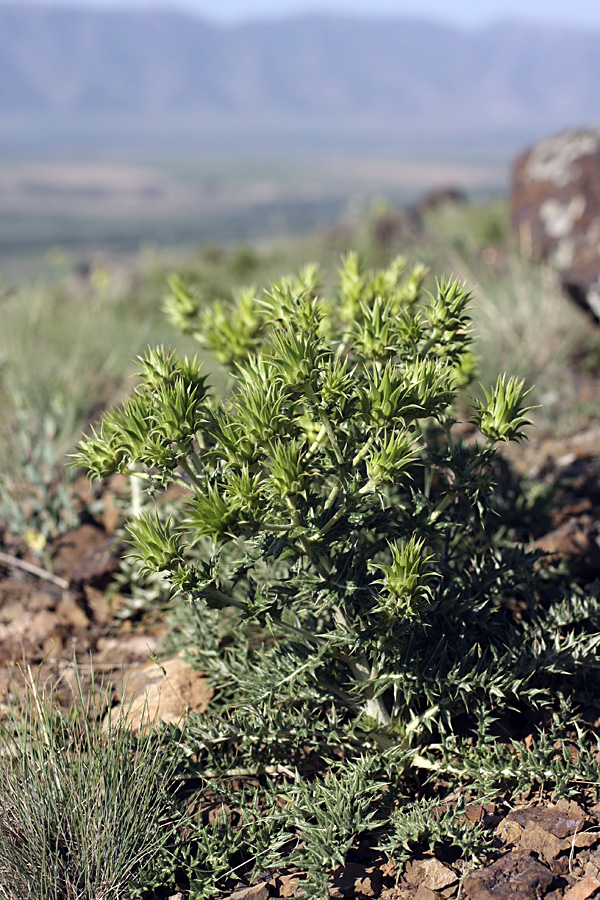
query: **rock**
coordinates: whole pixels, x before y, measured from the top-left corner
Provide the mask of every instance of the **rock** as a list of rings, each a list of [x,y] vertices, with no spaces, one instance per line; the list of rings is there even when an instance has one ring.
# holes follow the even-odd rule
[[[441,896],[438,892],[434,891],[427,887],[423,884],[420,884],[414,896],[414,900],[442,900]]]
[[[524,830],[518,844],[519,849],[525,851],[529,850],[535,852],[539,857],[543,858],[549,863],[556,859],[565,848],[565,842],[560,840],[552,834],[535,823],[531,823]]]
[[[56,608],[56,613],[60,622],[73,628],[79,629],[86,628],[90,625],[90,621],[84,610],[78,603],[75,595],[68,591],[65,591]]]
[[[524,827],[521,824],[507,817],[500,822],[497,828],[496,833],[497,837],[505,844],[510,845],[518,843],[524,831]]]
[[[468,874],[463,881],[464,893],[472,900],[538,900],[550,886],[553,880],[553,875],[547,867],[538,861],[531,851],[513,851],[503,856],[491,865]]]
[[[465,816],[468,822],[475,824],[482,823],[485,825],[489,825],[501,818],[496,812],[496,806],[493,802],[485,805],[475,804],[468,804],[465,810]]]
[[[586,863],[585,868],[583,873],[585,878],[600,879],[600,854],[595,853],[590,855],[590,857]]]
[[[113,618],[111,609],[109,607],[106,591],[98,589],[88,584],[84,585],[84,593],[87,605],[93,616],[94,621],[102,625],[106,625],[111,623]]]
[[[55,636],[59,624],[57,615],[49,610],[46,609],[38,611],[29,622],[25,631],[25,637],[34,645],[38,646],[45,643],[46,640]]]
[[[382,874],[379,868],[370,866],[366,869],[363,877],[356,877],[354,884],[354,890],[356,894],[360,894],[367,897],[374,897],[379,896],[382,884]]]
[[[118,708],[110,713],[113,722],[121,709],[127,715],[129,726],[136,732],[143,722],[160,720],[166,723],[178,724],[189,711],[203,712],[207,709],[212,693],[203,675],[192,667],[187,661],[180,657],[175,657],[157,662],[150,662],[134,668],[126,678],[122,702]]]
[[[380,900],[414,900],[415,894],[415,890],[400,886],[386,889],[383,890],[380,896]]]
[[[129,669],[131,665],[147,661],[149,654],[157,651],[159,640],[154,634],[137,633],[127,633],[113,637],[102,637],[97,640],[95,662],[99,664],[103,670],[116,669]],[[116,696],[118,700],[122,699],[122,693],[117,684],[116,689]]]
[[[371,867],[367,868],[357,863],[349,862],[342,866],[338,866],[334,869],[332,882],[329,889],[329,895],[334,898],[353,897],[358,893],[363,893],[367,896],[373,896],[381,890],[381,874]]]
[[[574,803],[569,808],[536,806],[513,810],[507,817],[505,821],[515,821],[525,828],[531,825],[536,825],[560,840],[570,837],[580,831],[585,824],[585,813]]]
[[[589,515],[585,514],[570,519],[536,541],[536,547],[551,556],[555,556],[567,560],[571,565],[571,570],[582,576],[594,578],[600,573],[600,520]]]
[[[269,896],[269,890],[266,884],[262,883],[237,890],[228,896],[225,900],[268,900]]]
[[[564,131],[541,141],[518,158],[514,167],[511,206],[512,227],[524,256],[533,260],[546,261],[559,271],[563,286],[573,298],[600,321],[600,252],[598,248],[600,236],[600,129]]]
[[[564,894],[564,900],[587,900],[592,897],[597,895],[600,885],[600,881],[592,878],[584,878],[566,890]]]
[[[565,861],[562,859],[555,863],[560,854],[573,848],[589,847],[600,841],[600,835],[595,833],[580,833],[586,822],[586,815],[576,803],[553,807],[532,807],[513,810],[498,826],[497,835],[505,844],[515,844],[519,851],[531,851],[550,863],[553,871],[557,872]]]
[[[277,879],[277,885],[279,896],[283,898],[295,897],[299,889],[299,884],[295,876],[291,875],[280,875]]]
[[[433,891],[440,891],[457,882],[458,877],[454,871],[435,858],[417,860],[408,866],[405,876],[407,883],[418,885],[423,885]]]

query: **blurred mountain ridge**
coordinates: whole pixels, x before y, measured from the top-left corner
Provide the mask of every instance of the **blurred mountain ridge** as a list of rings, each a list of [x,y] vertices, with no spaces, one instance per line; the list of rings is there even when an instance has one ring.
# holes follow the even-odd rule
[[[394,135],[430,139],[445,135],[455,139],[528,140],[550,130],[600,121],[600,32],[568,30],[509,21],[473,31],[412,19],[362,19],[325,14],[220,25],[180,12],[131,10],[123,11],[9,4],[0,5],[0,147],[48,139],[92,137],[106,129],[149,141],[166,133],[202,136],[219,129],[242,136],[249,133],[335,134],[367,141]]]

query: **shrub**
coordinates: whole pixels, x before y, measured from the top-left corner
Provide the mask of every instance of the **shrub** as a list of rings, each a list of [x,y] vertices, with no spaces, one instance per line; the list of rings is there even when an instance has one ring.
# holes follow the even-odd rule
[[[342,810],[346,791],[366,830],[377,831],[390,809],[368,789],[371,780],[390,772],[393,781],[409,766],[444,767],[436,747],[459,729],[486,732],[502,707],[525,708],[551,702],[557,679],[583,665],[598,641],[583,629],[573,633],[577,604],[566,595],[559,629],[551,615],[557,589],[532,554],[505,539],[494,523],[494,470],[498,443],[522,439],[528,421],[524,383],[504,376],[471,407],[470,420],[479,437],[461,441],[456,416],[473,373],[467,289],[455,280],[440,281],[433,296],[422,293],[422,268],[408,270],[401,259],[382,272],[365,272],[354,255],[346,257],[335,296],[321,296],[315,267],[272,285],[260,299],[250,290],[205,311],[182,282],[174,280],[167,310],[183,329],[198,337],[232,372],[232,394],[222,400],[212,395],[197,362],[154,348],[141,361],[141,380],[132,399],[105,417],[99,429],[81,443],[78,458],[98,478],[122,471],[143,479],[151,493],[173,483],[188,495],[174,517],[145,513],[130,524],[134,552],[147,572],[164,572],[192,605],[196,656],[217,687],[212,712],[191,723],[187,734],[205,777],[234,772],[297,776],[311,754],[330,770],[302,809],[294,782],[279,790],[295,804],[294,821],[303,823],[304,864],[320,885],[316,856],[330,863],[343,857],[358,834],[354,813],[345,818],[343,852],[334,846],[316,808]]]

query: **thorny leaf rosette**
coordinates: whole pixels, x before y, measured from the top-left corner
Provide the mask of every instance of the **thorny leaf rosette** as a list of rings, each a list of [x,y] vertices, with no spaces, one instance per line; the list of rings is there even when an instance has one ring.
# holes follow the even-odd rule
[[[352,253],[344,262],[336,295],[322,295],[316,267],[307,267],[298,278],[281,280],[259,298],[251,289],[207,309],[180,280],[172,280],[167,313],[231,369],[235,387],[225,399],[212,396],[196,361],[182,360],[158,348],[141,360],[141,381],[134,395],[80,445],[79,458],[97,478],[124,471],[155,486],[175,483],[188,495],[173,518],[144,515],[130,527],[135,550],[146,570],[164,572],[190,600],[200,620],[220,609],[231,636],[225,650],[209,642],[214,626],[199,626],[196,653],[218,688],[219,716],[251,717],[309,706],[328,710],[358,745],[421,753],[430,736],[451,732],[458,717],[502,704],[540,704],[548,694],[537,676],[567,671],[590,654],[590,638],[558,632],[549,641],[535,631],[544,611],[543,586],[536,585],[535,557],[495,534],[488,524],[493,506],[495,442],[521,438],[527,422],[523,384],[503,375],[473,413],[484,440],[458,441],[455,427],[459,408],[465,411],[464,387],[474,374],[468,307],[472,296],[460,281],[440,281],[431,295],[423,291],[424,270],[397,259],[384,272],[366,272]],[[529,611],[527,621],[516,625],[504,598],[510,597]]]

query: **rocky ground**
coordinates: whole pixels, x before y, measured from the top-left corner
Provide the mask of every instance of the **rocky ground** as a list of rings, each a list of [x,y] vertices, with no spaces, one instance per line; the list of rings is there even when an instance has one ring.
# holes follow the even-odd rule
[[[124,548],[120,527],[127,484],[118,477],[104,490],[101,512],[84,516],[84,523],[49,546],[46,567],[27,542],[4,529],[0,562],[0,714],[18,694],[24,676],[38,678],[41,684],[52,682],[61,702],[68,703],[74,694],[74,661],[85,678],[92,668],[104,683],[103,705],[130,704],[134,726],[146,701],[149,713],[171,722],[179,720],[188,710],[204,711],[211,698],[204,678],[180,655],[165,656],[166,617],[149,608],[134,609],[125,589],[114,591],[114,580]],[[549,802],[533,795],[522,799],[517,809],[501,802],[468,806],[465,815],[494,835],[495,850],[486,864],[473,871],[453,855],[452,846],[415,856],[401,872],[382,859],[359,849],[331,878],[330,896],[389,900],[453,900],[462,896],[477,900],[585,900],[600,896],[600,809],[594,785],[584,786],[576,801]],[[513,452],[512,463],[524,474],[533,475],[555,495],[548,517],[534,536],[539,549],[564,557],[581,577],[590,582],[600,575],[600,428],[594,428],[570,438],[533,440]],[[302,891],[302,872],[269,872],[261,882],[235,890],[228,900],[262,900],[297,896]],[[92,509],[89,485],[83,480],[76,485],[82,509]],[[600,730],[600,709],[588,715],[590,728]],[[184,889],[178,895],[166,890],[162,897],[185,900]]]

